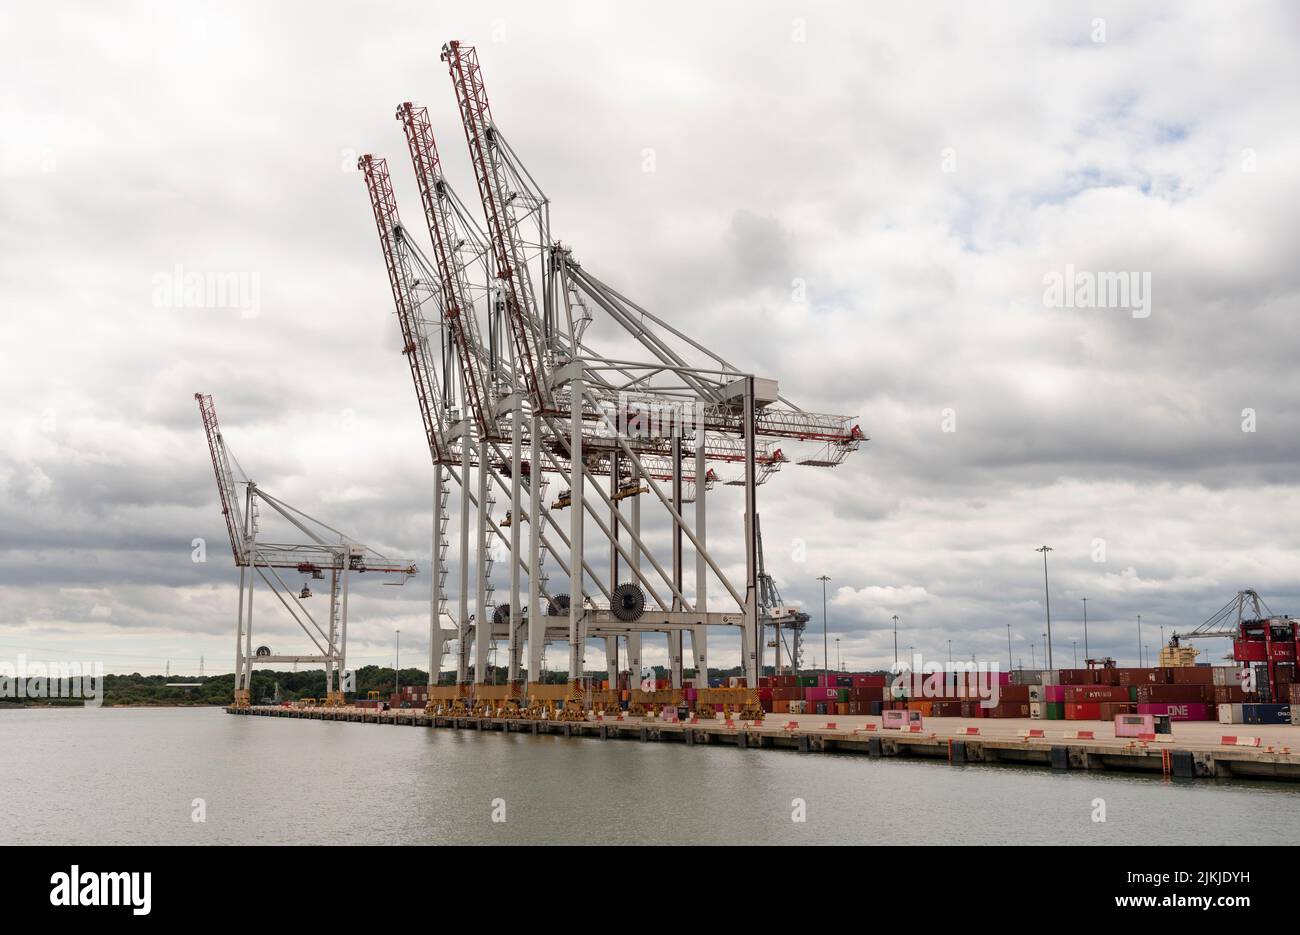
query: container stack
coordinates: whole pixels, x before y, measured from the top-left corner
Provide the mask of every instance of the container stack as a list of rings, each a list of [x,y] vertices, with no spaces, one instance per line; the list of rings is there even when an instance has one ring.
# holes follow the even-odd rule
[[[773,713],[836,715],[879,715],[882,709],[887,676],[866,674],[830,674],[826,675],[781,675],[760,678],[760,699],[766,711]]]

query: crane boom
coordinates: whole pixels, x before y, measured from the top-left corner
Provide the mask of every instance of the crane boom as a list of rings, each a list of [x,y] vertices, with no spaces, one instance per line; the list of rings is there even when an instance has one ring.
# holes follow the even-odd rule
[[[247,565],[248,561],[243,534],[243,522],[228,455],[221,433],[212,396],[194,393],[201,414],[233,555],[237,566]]]
[[[508,187],[504,168],[493,144],[495,131],[475,49],[453,40],[443,47],[441,57],[448,65],[484,212],[495,269],[513,342],[516,368],[526,394],[535,409],[546,412],[549,408],[549,385],[540,371],[543,365],[536,328],[536,303],[528,274],[523,245],[510,206],[513,196]]]
[[[456,228],[454,217],[446,202],[448,192],[427,108],[405,102],[397,108],[397,118],[402,124],[419,187],[440,281],[443,317],[450,331],[460,363],[460,371],[464,395],[481,433],[487,438],[495,435],[487,386],[481,367],[481,356],[472,300],[457,251],[461,238]]]
[[[450,453],[442,435],[441,422],[445,409],[436,369],[431,359],[431,350],[415,296],[412,263],[404,235],[386,160],[367,154],[359,159],[358,164],[366,183],[381,244],[403,340],[403,352],[407,357],[431,455],[435,463],[450,461]]]

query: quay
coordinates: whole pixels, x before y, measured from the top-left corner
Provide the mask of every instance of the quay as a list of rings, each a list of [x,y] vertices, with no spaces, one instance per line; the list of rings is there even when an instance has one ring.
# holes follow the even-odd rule
[[[228,714],[424,727],[428,728],[542,734],[598,739],[731,746],[741,749],[774,749],[805,753],[830,753],[946,760],[953,764],[1006,764],[1066,770],[1118,770],[1189,779],[1225,778],[1300,781],[1300,738],[1300,729],[1290,726],[1224,725],[1212,722],[1175,722],[1172,733],[1145,740],[1114,737],[1112,724],[1100,722],[992,719],[930,718],[915,732],[882,728],[879,717],[857,716],[831,718],[781,714],[761,722],[712,720],[689,722],[654,718],[608,717],[576,721],[443,715],[416,708],[383,710],[342,706],[295,707],[253,706],[224,708]]]

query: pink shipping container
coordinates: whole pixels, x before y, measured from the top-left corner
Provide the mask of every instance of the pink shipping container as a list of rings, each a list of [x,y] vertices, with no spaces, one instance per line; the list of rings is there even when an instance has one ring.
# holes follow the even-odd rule
[[[823,687],[805,688],[805,700],[812,702],[836,701],[838,698],[838,689],[833,687],[829,688]]]
[[[1210,720],[1209,706],[1201,702],[1162,702],[1138,704],[1137,708],[1140,715],[1164,715],[1169,717],[1171,721],[1203,721]]]
[[[1065,700],[1065,692],[1067,685],[1046,685],[1042,686],[1043,692],[1043,701],[1050,703],[1063,703]]]

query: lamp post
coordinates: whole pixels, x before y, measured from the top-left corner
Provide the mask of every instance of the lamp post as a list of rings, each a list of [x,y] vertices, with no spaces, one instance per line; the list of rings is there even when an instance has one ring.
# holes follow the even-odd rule
[[[840,642],[841,644],[841,638],[837,637],[836,644],[837,642],[837,672],[843,672],[841,649]]]
[[[395,693],[400,694],[400,629],[396,629],[396,651],[395,674]]]
[[[1141,621],[1141,615],[1137,614],[1137,621],[1138,642],[1139,648],[1139,668],[1144,667],[1144,662],[1142,652]]]
[[[895,613],[892,618],[894,626],[894,664],[895,670],[897,670],[898,662],[898,617]]]
[[[1086,607],[1088,599],[1087,597],[1082,597],[1083,607],[1083,621],[1084,631],[1085,653],[1085,663],[1090,657],[1088,646],[1087,625],[1087,611]]]
[[[1044,545],[1035,551],[1043,553],[1044,567],[1045,599],[1047,633],[1046,640],[1046,667],[1049,671],[1052,667],[1052,651],[1050,635],[1050,591],[1048,585],[1047,552],[1054,550],[1048,546]]]
[[[1007,625],[1008,651],[1008,672],[1012,671],[1014,667],[1012,656],[1011,624],[1009,622]]]
[[[1032,641],[1030,644],[1031,654],[1031,669],[1037,669],[1036,662],[1035,645]]]
[[[1077,670],[1078,667],[1077,648],[1077,640],[1072,640],[1073,650],[1074,666]]]
[[[948,660],[949,666],[951,669],[952,659],[952,640],[948,638]]]
[[[823,628],[824,646],[823,669],[823,687],[828,686],[828,662],[829,658],[828,651],[827,608],[826,587],[830,577],[823,575],[817,579],[823,583]]]

